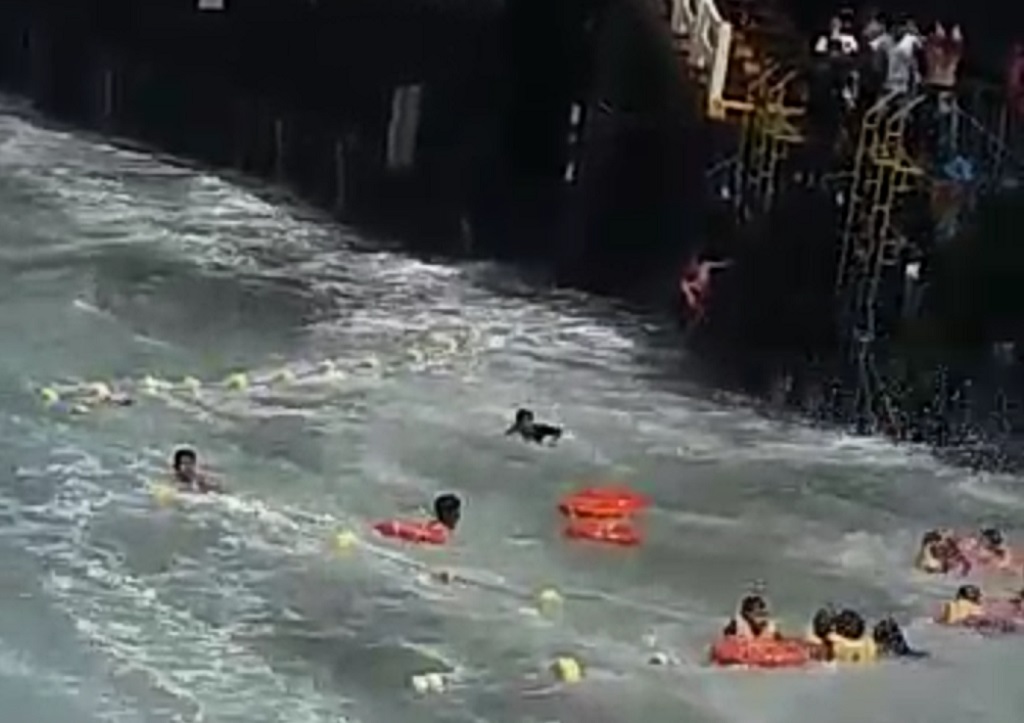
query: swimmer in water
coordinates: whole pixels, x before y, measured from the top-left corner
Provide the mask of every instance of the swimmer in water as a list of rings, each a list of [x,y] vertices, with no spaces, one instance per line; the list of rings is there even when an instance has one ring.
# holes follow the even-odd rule
[[[562,429],[551,425],[536,422],[534,413],[527,409],[520,409],[516,412],[514,424],[506,431],[506,435],[518,434],[522,439],[540,444],[550,437],[552,445],[562,437]]]
[[[959,625],[982,619],[985,613],[983,597],[980,588],[972,584],[960,586],[954,599],[945,603],[939,616],[937,622],[948,625]]]
[[[995,528],[986,528],[981,531],[977,539],[977,554],[982,562],[998,567],[1008,567],[1013,564],[1012,553],[1006,544],[1002,532]]]
[[[219,485],[215,484],[197,469],[197,454],[192,448],[180,448],[174,452],[172,463],[174,483],[180,488],[187,491],[203,493],[223,491]]]
[[[838,663],[849,664],[864,664],[876,662],[879,654],[878,646],[873,636],[869,634],[863,616],[853,610],[845,609],[838,613],[834,618],[834,632],[830,633],[828,637],[833,661]]]
[[[833,656],[830,635],[835,632],[835,623],[836,611],[830,607],[825,607],[816,612],[812,620],[806,641],[810,650],[811,658],[818,661],[831,661]]]
[[[461,499],[457,495],[450,493],[444,493],[435,498],[434,505],[434,518],[433,523],[441,525],[449,532],[454,532],[460,522],[462,505]]]
[[[748,595],[741,600],[736,614],[722,631],[724,636],[759,640],[782,639],[775,623],[771,618],[767,603],[761,595]]]
[[[922,537],[921,544],[915,562],[915,567],[924,572],[935,574],[947,574],[957,569],[962,576],[970,573],[971,563],[961,550],[958,541],[951,533],[938,530],[931,530]]]
[[[904,634],[898,623],[891,617],[886,617],[876,624],[873,631],[873,636],[879,656],[896,658],[917,659],[928,657],[928,652],[912,649],[907,642]]]

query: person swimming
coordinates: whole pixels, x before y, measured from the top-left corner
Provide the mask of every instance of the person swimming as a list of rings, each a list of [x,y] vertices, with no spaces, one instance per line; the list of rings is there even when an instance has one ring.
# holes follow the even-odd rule
[[[958,568],[961,575],[969,574],[971,567],[971,563],[963,553],[957,540],[951,533],[938,530],[930,530],[923,535],[915,563],[915,567],[924,572],[935,574],[947,574]]]
[[[867,628],[864,618],[854,610],[844,609],[836,615],[833,621],[834,631],[828,634],[827,638],[829,642],[833,660],[838,663],[849,664],[865,664],[877,661],[879,653],[878,647],[873,636],[867,633]]]
[[[985,528],[979,533],[977,540],[976,553],[982,562],[999,566],[1006,566],[1012,563],[1012,554],[1001,531],[995,528]]]
[[[945,603],[936,621],[948,625],[960,625],[983,618],[985,614],[983,596],[979,587],[972,584],[959,586],[954,600]]]
[[[725,627],[722,634],[728,637],[737,637],[760,640],[773,639],[781,639],[781,635],[770,615],[770,611],[766,601],[762,595],[747,595],[740,601],[737,613]]]
[[[830,606],[819,609],[813,616],[806,640],[811,654],[812,659],[820,661],[831,661],[833,656],[829,636],[835,632],[835,610]]]
[[[444,493],[435,498],[434,505],[434,518],[433,522],[442,526],[449,532],[454,532],[458,525],[461,519],[462,501],[457,495],[450,493]]]
[[[192,448],[179,448],[174,453],[172,461],[173,477],[175,484],[180,488],[187,491],[203,493],[214,492],[222,492],[220,486],[213,482],[204,474],[200,472],[197,467],[198,462],[197,453]]]
[[[873,629],[872,636],[875,642],[879,656],[884,657],[916,659],[928,657],[927,652],[914,649],[910,647],[900,626],[892,617],[886,617],[879,621]]]
[[[506,431],[506,435],[518,434],[522,439],[540,444],[547,438],[551,439],[552,444],[556,443],[562,436],[562,429],[552,425],[536,422],[534,413],[530,410],[521,408],[517,410],[513,424]]]

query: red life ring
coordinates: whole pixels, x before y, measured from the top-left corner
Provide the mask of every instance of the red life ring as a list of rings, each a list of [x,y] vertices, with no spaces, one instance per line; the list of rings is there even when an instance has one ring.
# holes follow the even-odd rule
[[[713,664],[721,666],[741,666],[767,668],[800,667],[808,664],[811,660],[810,648],[802,641],[790,639],[777,640],[773,639],[764,640],[743,638],[735,636],[722,637],[711,646],[710,659]]]
[[[592,518],[571,519],[564,530],[564,536],[573,539],[581,539],[623,546],[637,546],[644,540],[638,530],[626,521]]]
[[[427,544],[442,545],[448,541],[449,532],[443,525],[435,521],[426,521],[383,520],[374,524],[373,529],[383,536],[398,539],[417,544]]]
[[[559,504],[558,509],[564,516],[584,518],[619,518],[631,515],[649,506],[649,499],[625,487],[611,486],[599,488],[588,488],[564,497]]]

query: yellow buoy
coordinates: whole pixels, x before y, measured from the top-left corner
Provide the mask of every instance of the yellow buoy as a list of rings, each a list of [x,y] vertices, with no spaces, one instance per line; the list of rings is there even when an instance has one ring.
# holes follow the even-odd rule
[[[40,394],[45,404],[52,405],[58,403],[60,400],[60,394],[54,389],[49,387],[45,387],[40,390]]]
[[[247,375],[243,372],[236,372],[228,376],[225,381],[225,385],[230,389],[237,391],[242,391],[247,389],[249,385],[249,381]]]
[[[542,615],[549,616],[553,616],[561,611],[564,600],[562,596],[553,588],[547,588],[540,591],[537,597],[537,608]]]
[[[174,503],[178,495],[178,491],[172,485],[161,483],[156,483],[151,488],[152,495],[157,504],[161,506],[166,506]]]
[[[552,672],[557,679],[561,682],[569,684],[577,683],[581,681],[583,677],[583,670],[581,665],[575,658],[568,656],[563,656],[555,659],[551,667]]]
[[[347,551],[358,545],[358,538],[353,532],[345,530],[337,533],[334,540],[336,549],[340,551]]]

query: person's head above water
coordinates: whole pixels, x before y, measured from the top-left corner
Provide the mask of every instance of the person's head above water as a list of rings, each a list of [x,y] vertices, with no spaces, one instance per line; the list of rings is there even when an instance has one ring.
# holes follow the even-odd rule
[[[862,616],[855,611],[848,609],[844,609],[836,615],[834,620],[835,630],[837,634],[849,640],[857,640],[861,638],[866,631],[866,624]]]
[[[937,545],[943,542],[945,538],[941,532],[937,530],[930,530],[923,535],[921,542],[921,548]]]
[[[462,504],[461,500],[456,494],[446,493],[438,496],[434,502],[434,511],[435,519],[450,530],[454,530],[457,526],[461,518],[461,510]]]
[[[762,627],[768,623],[770,618],[770,613],[766,600],[760,595],[748,595],[741,600],[739,608],[740,615],[744,618],[747,623],[753,627]]]
[[[956,600],[965,600],[977,604],[981,604],[982,600],[982,594],[980,589],[978,586],[971,584],[961,586],[957,591],[956,596]]]
[[[175,474],[180,478],[184,480],[190,480],[195,477],[197,470],[197,453],[193,449],[185,447],[177,449],[174,453],[172,463]]]
[[[830,633],[834,632],[836,615],[834,609],[827,607],[818,610],[812,619],[811,625],[813,634],[819,639],[824,640]]]
[[[1001,531],[995,528],[986,528],[980,531],[979,539],[982,544],[987,548],[994,551],[1000,551],[1003,549],[1004,539]]]
[[[530,409],[521,408],[516,411],[514,425],[518,428],[529,426],[535,421],[535,415]]]

